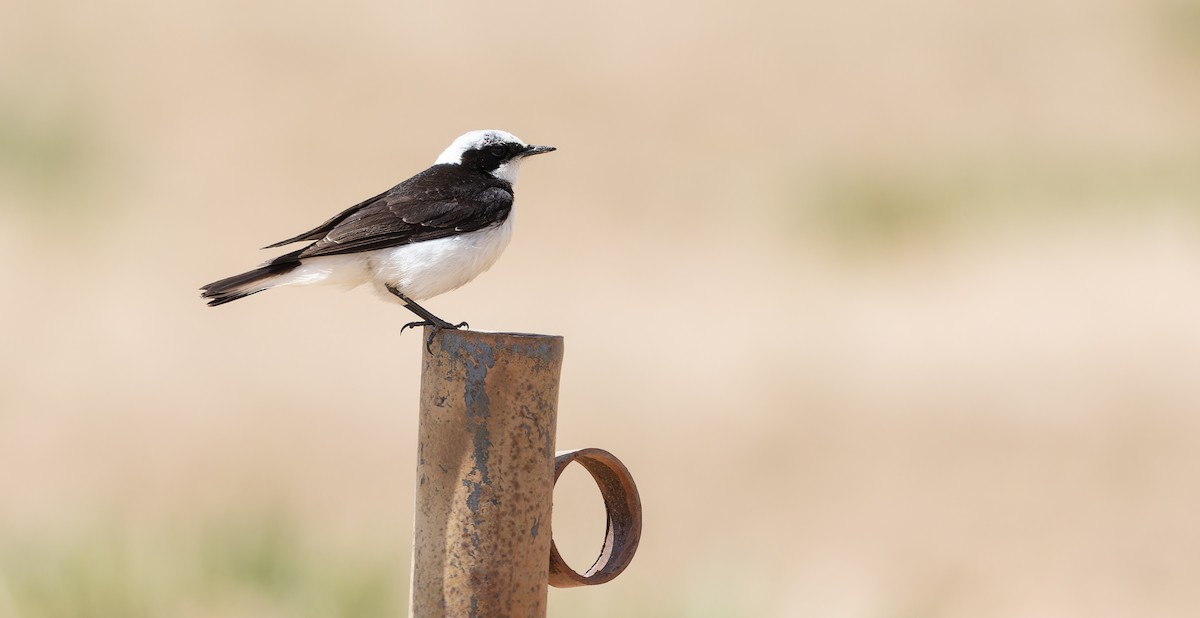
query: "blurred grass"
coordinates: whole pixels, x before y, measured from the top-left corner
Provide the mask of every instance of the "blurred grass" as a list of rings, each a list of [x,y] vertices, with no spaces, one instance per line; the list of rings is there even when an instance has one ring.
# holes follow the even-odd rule
[[[73,97],[44,96],[0,90],[0,179],[19,200],[0,200],[0,207],[17,208],[33,215],[43,214],[48,210],[67,208],[76,211],[94,209],[98,202],[93,199],[69,199],[82,192],[84,183],[93,177],[96,167],[102,159],[97,126],[85,105]]]
[[[1065,215],[1090,217],[1110,215],[1143,215],[1152,210],[1176,210],[1200,221],[1200,146],[1183,155],[1131,160],[1062,159],[1026,155],[998,161],[964,161],[942,166],[930,163],[916,169],[875,165],[842,168],[808,178],[794,193],[790,228],[846,250],[888,253],[911,242],[925,243],[941,236],[961,232],[964,227],[984,227],[1016,223],[1035,226],[1047,217]]]
[[[7,618],[106,618],[123,617],[278,615],[305,617],[369,618],[402,615],[407,601],[403,560],[365,547],[316,548],[295,525],[279,514],[253,514],[187,526],[178,531],[137,529],[113,525],[96,527],[75,535],[53,538],[0,538],[0,616]]]
[[[1162,39],[1176,56],[1194,62],[1200,59],[1200,0],[1160,0],[1157,9],[1161,29],[1165,35]]]

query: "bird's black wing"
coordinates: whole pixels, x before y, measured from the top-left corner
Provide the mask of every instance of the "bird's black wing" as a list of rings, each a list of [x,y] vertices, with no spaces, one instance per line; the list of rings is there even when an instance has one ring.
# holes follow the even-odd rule
[[[298,258],[304,258],[360,252],[453,236],[486,228],[503,222],[509,215],[514,200],[510,184],[489,175],[475,173],[455,165],[437,165],[395,187],[374,199],[343,213],[326,224],[333,224],[320,239],[299,252]]]
[[[313,229],[296,236],[263,247],[263,249],[274,248],[302,241],[313,241],[321,239],[328,233],[338,224],[357,211],[370,204],[384,197],[388,193],[385,192],[357,204],[347,209]]]

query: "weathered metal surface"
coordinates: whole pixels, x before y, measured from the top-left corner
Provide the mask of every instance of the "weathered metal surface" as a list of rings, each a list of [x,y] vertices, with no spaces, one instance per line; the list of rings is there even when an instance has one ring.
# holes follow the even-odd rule
[[[576,462],[588,470],[600,489],[607,513],[607,527],[605,540],[598,558],[588,570],[581,574],[567,566],[552,540],[549,572],[549,584],[559,588],[564,588],[605,583],[620,574],[632,559],[639,544],[642,526],[642,510],[640,497],[632,477],[624,464],[609,452],[594,447],[559,453],[556,458],[554,480],[556,481],[568,464]]]
[[[555,467],[554,450],[559,378],[563,353],[562,337],[443,330],[424,353],[420,407],[416,505],[410,614],[416,618],[467,617],[545,617],[548,569],[551,541],[550,520]]]

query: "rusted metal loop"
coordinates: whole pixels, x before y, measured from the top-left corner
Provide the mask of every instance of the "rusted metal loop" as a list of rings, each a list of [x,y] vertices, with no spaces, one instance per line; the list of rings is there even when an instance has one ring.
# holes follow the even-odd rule
[[[549,585],[562,588],[601,584],[612,580],[628,566],[638,546],[642,527],[642,513],[640,497],[632,476],[624,464],[609,452],[595,447],[557,453],[555,461],[555,483],[570,462],[577,462],[589,472],[597,484],[603,498],[607,515],[607,527],[605,540],[599,556],[593,565],[583,574],[577,573],[566,564],[552,539],[549,572]]]

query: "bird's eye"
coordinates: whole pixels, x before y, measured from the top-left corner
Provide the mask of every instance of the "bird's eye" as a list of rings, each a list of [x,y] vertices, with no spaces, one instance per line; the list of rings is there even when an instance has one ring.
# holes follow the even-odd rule
[[[504,146],[497,145],[491,146],[488,150],[490,155],[497,158],[501,158],[505,156],[507,152],[507,150]]]

